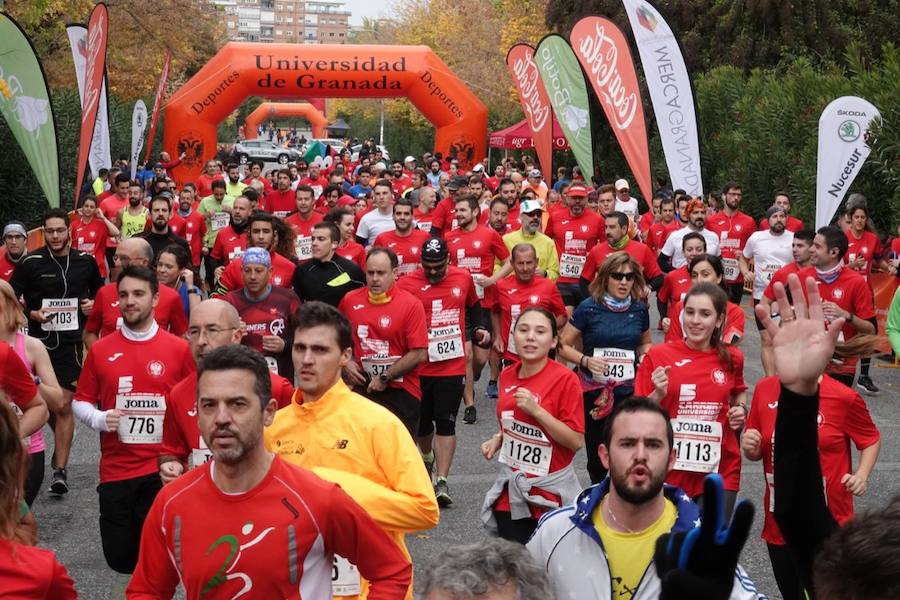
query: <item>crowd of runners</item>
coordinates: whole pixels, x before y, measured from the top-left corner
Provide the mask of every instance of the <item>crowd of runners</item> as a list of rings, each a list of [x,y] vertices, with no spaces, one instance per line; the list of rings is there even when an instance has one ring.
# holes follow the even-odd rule
[[[741,184],[731,181],[705,199],[662,187],[649,199],[633,198],[628,180],[585,182],[576,168],[547,177],[530,162],[479,163],[468,169],[438,153],[388,163],[374,146],[353,162],[348,149],[329,164],[300,162],[278,169],[209,161],[193,182],[174,182],[166,172],[178,164],[167,155],[136,179],[118,168],[104,170],[74,213],[51,209],[42,218],[43,246],[26,253],[27,228],[20,222],[5,223],[0,254],[0,388],[8,402],[0,405],[0,598],[74,598],[72,579],[49,551],[35,547],[33,505],[42,489],[64,498],[76,419],[99,434],[99,536],[107,566],[117,574],[113,597],[170,598],[181,585],[189,598],[749,598],[763,595],[737,562],[754,514],[748,501],[737,504],[743,458],[762,462],[766,494],[754,499],[780,594],[785,598],[895,598],[899,576],[889,568],[897,543],[899,500],[879,515],[854,519],[853,498],[865,494],[882,442],[862,396],[880,393],[869,369],[881,333],[900,343],[900,302],[893,302],[887,331],[878,332],[870,276],[874,269],[896,274],[900,243],[875,233],[864,197],[851,196],[836,225],[814,230],[793,215],[789,194],[777,192],[762,215],[745,214]],[[435,527],[450,504],[459,419],[464,425],[490,419],[497,431],[479,449],[498,469],[480,507],[487,539],[471,546],[449,548],[430,564],[413,567],[403,537]],[[747,386],[741,340],[758,334],[765,377]],[[755,310],[757,333],[745,331],[744,298]],[[574,457],[585,451],[588,473],[576,473]],[[474,383],[487,378],[486,399],[478,397]],[[45,457],[45,430],[53,437],[52,454]]]

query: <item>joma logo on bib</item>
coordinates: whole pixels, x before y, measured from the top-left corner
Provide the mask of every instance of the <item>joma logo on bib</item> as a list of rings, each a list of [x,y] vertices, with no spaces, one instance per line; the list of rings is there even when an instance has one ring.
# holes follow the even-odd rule
[[[530,427],[522,424],[518,422],[514,421],[511,427],[511,431],[525,435],[531,437],[542,437],[543,433],[541,429],[534,427]]]
[[[703,423],[680,421],[681,420],[675,422],[675,426],[674,433],[681,433],[685,432],[690,433],[703,433],[710,434],[714,433],[713,428],[710,424]]]
[[[152,408],[160,408],[160,404],[158,400],[148,399],[126,399],[124,405],[124,409]]]

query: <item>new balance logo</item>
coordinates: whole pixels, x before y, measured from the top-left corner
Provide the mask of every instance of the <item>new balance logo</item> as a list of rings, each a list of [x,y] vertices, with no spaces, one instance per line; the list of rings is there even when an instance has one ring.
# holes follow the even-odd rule
[[[109,362],[113,362],[117,360],[119,357],[123,356],[123,353],[119,352],[117,352],[109,357],[108,360]]]
[[[340,450],[346,449],[347,446],[349,442],[349,440],[345,439],[338,439],[333,447],[333,449],[342,449]]]

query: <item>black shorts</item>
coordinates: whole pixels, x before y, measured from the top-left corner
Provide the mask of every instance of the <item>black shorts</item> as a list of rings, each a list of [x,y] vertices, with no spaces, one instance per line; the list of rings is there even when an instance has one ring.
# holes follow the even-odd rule
[[[84,347],[82,342],[76,343],[62,343],[54,349],[48,349],[49,357],[56,376],[62,388],[74,392],[83,367],[84,357]]]
[[[735,283],[724,283],[724,286],[731,302],[740,305],[744,291],[744,282],[737,282]]]
[[[404,389],[395,387],[388,387],[380,392],[369,392],[362,389],[362,394],[370,399],[386,408],[401,420],[408,430],[414,437],[417,427],[420,413],[420,401]]]
[[[565,306],[577,307],[583,299],[580,283],[556,283],[557,287],[562,297]]]
[[[418,426],[417,435],[421,437],[431,434],[435,430],[434,422],[442,421],[441,429],[449,423],[455,423],[465,386],[465,378],[462,374],[455,376],[420,376],[420,383],[422,392],[421,411]],[[437,431],[439,435],[452,435],[452,432]]]
[[[125,574],[133,572],[137,564],[142,529],[144,521],[155,498],[162,486],[158,473],[154,473],[126,480],[101,483],[97,488],[99,498],[100,530],[103,551],[108,565],[115,571]]]

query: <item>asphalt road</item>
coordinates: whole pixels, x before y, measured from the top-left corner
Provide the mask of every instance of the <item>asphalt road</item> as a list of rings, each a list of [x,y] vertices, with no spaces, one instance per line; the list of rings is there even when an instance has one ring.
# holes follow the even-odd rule
[[[98,529],[97,483],[98,435],[79,424],[69,471],[70,494],[60,499],[42,492],[35,504],[34,512],[39,528],[41,545],[54,550],[72,575],[81,597],[91,599],[108,599],[112,576],[103,558]],[[493,402],[483,397],[486,375],[477,386],[479,419],[475,425],[458,425],[458,449],[449,483],[455,504],[443,510],[439,526],[430,531],[408,536],[407,541],[416,567],[420,567],[450,545],[475,542],[486,537],[479,516],[483,495],[494,480],[496,463],[487,463],[480,454],[479,444],[497,430]],[[900,465],[900,437],[895,415],[900,411],[900,370],[874,366],[886,364],[875,360],[872,371],[873,378],[882,391],[878,396],[866,398],[869,408],[882,434],[881,458],[870,479],[867,494],[856,502],[857,512],[882,506],[897,492],[896,480]],[[780,598],[773,580],[765,546],[759,538],[761,518],[757,515],[752,536],[744,551],[742,562],[760,589],[772,598]],[[745,299],[747,318],[747,335],[742,347],[746,355],[745,378],[750,386],[761,377],[758,336]],[[741,495],[761,505],[763,490],[761,464],[744,462]],[[578,455],[576,467],[583,484],[588,483],[583,452]],[[52,436],[47,429],[48,458],[52,449]]]

